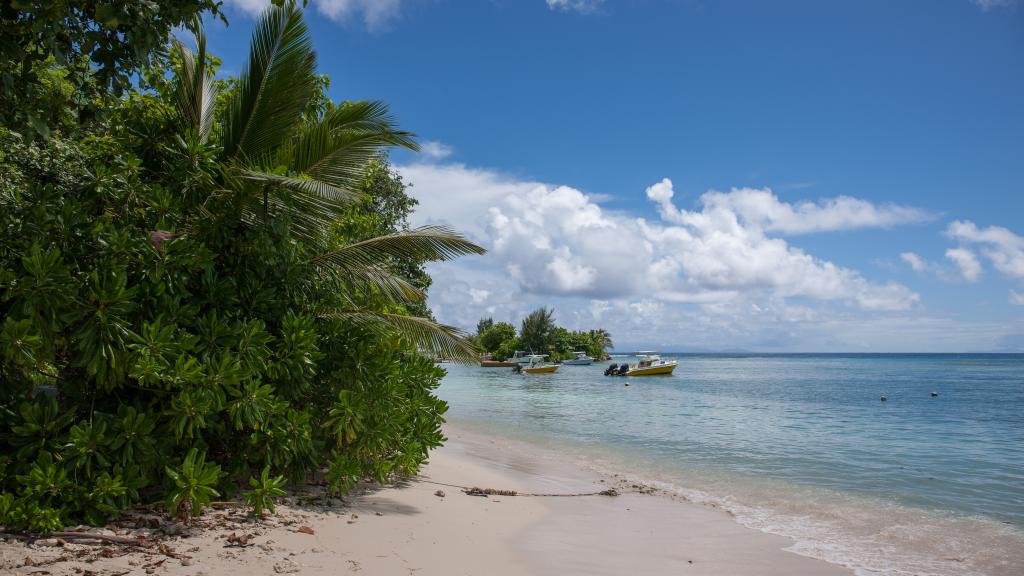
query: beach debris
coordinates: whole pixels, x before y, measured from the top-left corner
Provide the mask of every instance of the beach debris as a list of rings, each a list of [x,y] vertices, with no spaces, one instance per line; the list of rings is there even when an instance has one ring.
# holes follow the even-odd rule
[[[255,536],[252,534],[247,534],[239,535],[233,531],[231,534],[226,537],[226,542],[225,547],[229,547],[233,546],[238,547],[246,547],[252,545],[251,541]]]
[[[310,527],[306,526],[300,526],[297,528],[297,532],[303,533],[305,534],[314,535],[315,533],[314,529]]]
[[[349,524],[355,524],[358,519],[358,515],[353,513],[350,518],[347,522]]]
[[[375,513],[376,516],[384,516],[383,512],[377,511]]]
[[[445,497],[445,495],[444,491],[440,490],[436,490],[438,491],[435,491],[434,495],[438,497],[443,498]]]
[[[886,395],[882,395],[880,398],[880,401],[884,402],[888,400],[888,399]]]
[[[516,496],[518,495],[517,491],[488,488],[473,487],[468,489],[464,489],[463,492],[468,495],[486,497],[490,495],[512,496]]]

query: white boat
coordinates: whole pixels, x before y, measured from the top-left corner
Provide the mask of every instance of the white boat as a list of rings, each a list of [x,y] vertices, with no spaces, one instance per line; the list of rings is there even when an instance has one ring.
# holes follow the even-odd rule
[[[575,358],[567,360],[562,361],[562,365],[591,365],[595,358],[589,357],[585,352],[579,351],[575,351]]]
[[[515,351],[514,355],[506,360],[506,362],[514,362],[521,365],[536,364],[541,364],[548,355],[536,354],[527,354],[522,351]]]

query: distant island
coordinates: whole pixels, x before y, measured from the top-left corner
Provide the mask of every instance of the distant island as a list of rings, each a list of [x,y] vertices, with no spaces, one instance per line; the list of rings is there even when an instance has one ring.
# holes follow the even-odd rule
[[[542,307],[533,311],[522,320],[518,332],[513,324],[506,322],[494,322],[492,317],[482,318],[477,325],[476,333],[472,338],[487,358],[504,359],[512,357],[516,351],[525,351],[549,355],[553,361],[574,358],[574,352],[585,351],[588,356],[599,360],[608,359],[607,350],[615,348],[610,333],[602,328],[585,331],[572,331],[556,325],[553,310]]]

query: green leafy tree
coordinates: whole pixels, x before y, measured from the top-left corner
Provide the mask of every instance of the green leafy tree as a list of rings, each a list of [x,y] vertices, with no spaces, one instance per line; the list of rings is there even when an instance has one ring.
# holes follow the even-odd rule
[[[530,313],[522,322],[520,333],[520,338],[527,349],[539,353],[547,352],[551,343],[552,334],[556,327],[552,310],[542,307]]]
[[[48,137],[54,125],[64,126],[81,113],[94,115],[102,110],[103,95],[116,96],[131,86],[132,74],[143,71],[163,54],[172,29],[188,25],[201,14],[219,14],[220,3],[215,0],[152,0],[133,2],[82,0],[14,0],[0,4],[0,122],[9,127],[23,127]]]
[[[516,339],[516,332],[515,328],[512,324],[504,322],[499,322],[486,329],[483,334],[479,336],[480,345],[485,351],[493,353],[497,351],[503,342]]]

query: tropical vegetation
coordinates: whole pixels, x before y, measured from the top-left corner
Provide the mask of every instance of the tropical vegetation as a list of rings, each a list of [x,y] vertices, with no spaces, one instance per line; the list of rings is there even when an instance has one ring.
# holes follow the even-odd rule
[[[188,522],[213,500],[240,493],[256,514],[271,511],[286,482],[324,473],[332,491],[345,492],[357,481],[414,473],[440,442],[445,403],[432,394],[444,372],[430,360],[434,355],[470,361],[479,353],[460,330],[434,323],[424,303],[429,281],[422,264],[483,250],[443,226],[410,229],[406,220],[415,203],[386,159],[388,147],[417,148],[414,135],[399,129],[383,102],[332,102],[327,79],[316,74],[316,58],[300,7],[284,1],[266,11],[255,28],[247,64],[240,76],[220,79],[197,15],[216,13],[216,3],[203,0],[153,0],[137,3],[23,1],[4,4],[0,71],[4,84],[0,148],[0,526],[43,532],[82,522],[99,524],[140,503],[163,502],[168,511]],[[193,42],[167,41],[169,31],[183,25],[195,34]],[[68,24],[67,37],[54,31]]]
[[[596,358],[604,358],[607,350],[615,348],[610,333],[604,329],[597,329],[586,331],[571,331],[556,325],[553,310],[543,307],[533,311],[523,319],[518,332],[513,324],[505,322],[494,322],[493,318],[482,318],[477,325],[476,340],[483,351],[495,358],[504,359],[512,356],[516,350],[548,354],[554,359],[571,359],[576,351],[584,351],[590,356]]]

